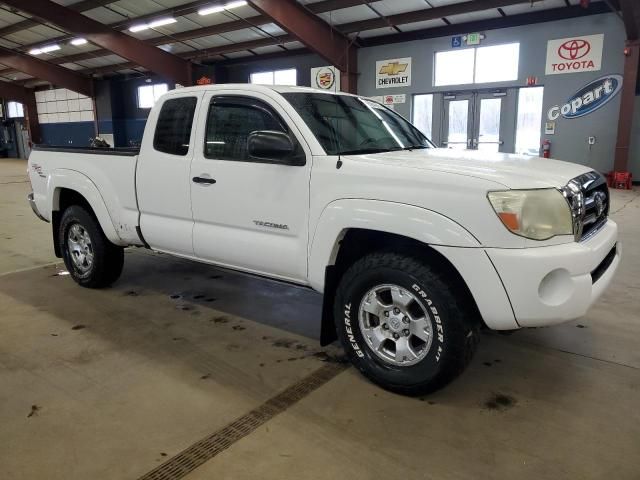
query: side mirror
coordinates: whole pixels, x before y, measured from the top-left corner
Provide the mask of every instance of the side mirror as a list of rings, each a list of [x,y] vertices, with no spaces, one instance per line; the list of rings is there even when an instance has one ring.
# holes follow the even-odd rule
[[[290,137],[285,133],[277,131],[265,130],[261,131],[255,131],[250,134],[248,138],[248,153],[250,157],[259,160],[285,164],[296,165],[304,164],[304,156],[301,160],[300,155],[296,155],[296,148]]]

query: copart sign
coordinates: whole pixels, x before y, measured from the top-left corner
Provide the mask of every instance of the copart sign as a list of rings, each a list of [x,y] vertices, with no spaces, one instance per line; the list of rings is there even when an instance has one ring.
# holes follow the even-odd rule
[[[376,88],[382,88],[405,87],[411,85],[411,68],[412,60],[410,56],[406,58],[390,59],[376,62]]]
[[[553,106],[548,112],[548,119],[553,121],[561,116],[568,119],[577,118],[584,116],[602,107],[613,99],[621,89],[623,80],[622,75],[609,75],[597,79],[584,86],[563,104]]]
[[[591,35],[559,39],[549,41],[547,47],[546,74],[550,75],[599,71],[601,68],[604,34]]]

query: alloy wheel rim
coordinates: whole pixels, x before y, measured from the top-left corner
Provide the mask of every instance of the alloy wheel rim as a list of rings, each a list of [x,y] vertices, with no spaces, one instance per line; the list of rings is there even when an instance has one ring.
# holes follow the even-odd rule
[[[85,274],[91,270],[94,260],[94,253],[91,238],[86,229],[81,225],[76,223],[70,227],[67,237],[68,251],[71,259],[75,267],[81,274]]]
[[[409,366],[414,365],[424,359],[428,353],[432,344],[433,330],[431,319],[427,310],[414,294],[405,288],[391,284],[384,284],[373,287],[366,292],[360,305],[358,317],[360,329],[369,348],[379,358],[395,366]]]

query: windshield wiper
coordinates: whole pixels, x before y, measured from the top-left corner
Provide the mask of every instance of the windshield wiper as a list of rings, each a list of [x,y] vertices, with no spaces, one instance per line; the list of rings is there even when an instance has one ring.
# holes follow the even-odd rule
[[[367,148],[365,149],[359,149],[349,150],[338,152],[338,155],[352,155],[365,154],[384,153],[393,151],[397,151],[404,150],[401,148],[395,148],[391,149],[385,148]]]
[[[420,149],[426,149],[430,148],[430,147],[423,145],[413,145],[405,147],[401,150],[406,150],[410,151]]]

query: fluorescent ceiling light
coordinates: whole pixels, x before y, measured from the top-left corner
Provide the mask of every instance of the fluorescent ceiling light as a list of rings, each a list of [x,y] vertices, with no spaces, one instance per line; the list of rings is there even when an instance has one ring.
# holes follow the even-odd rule
[[[225,9],[231,9],[247,5],[247,1],[241,0],[237,1],[234,1],[229,3],[224,6]]]
[[[129,28],[130,32],[134,33],[146,30],[150,28],[153,28],[175,23],[178,21],[174,18],[168,17],[166,18],[161,18],[148,23],[134,25]]]
[[[201,15],[207,15],[224,11],[226,9],[222,6],[213,6],[209,7],[206,7],[199,10],[198,9],[198,14]]]
[[[76,38],[70,41],[70,43],[71,45],[78,46],[87,44],[88,42],[86,39],[82,38]]]
[[[29,52],[32,55],[38,55],[43,53],[47,53],[55,51],[60,50],[60,46],[56,44],[52,45],[44,46],[43,47],[31,49]]]
[[[159,19],[151,22],[148,24],[149,28],[153,28],[170,24],[176,23],[178,21],[174,18],[162,18],[164,19]]]
[[[247,2],[243,0],[239,0],[237,1],[233,1],[222,6],[212,6],[203,8],[197,11],[199,15],[206,15],[214,13],[218,13],[223,11],[247,5]]]
[[[146,30],[150,27],[149,26],[148,24],[138,24],[140,25],[135,25],[130,27],[129,30],[130,32],[135,33],[141,31]]]

